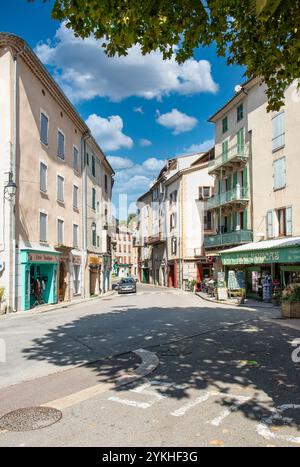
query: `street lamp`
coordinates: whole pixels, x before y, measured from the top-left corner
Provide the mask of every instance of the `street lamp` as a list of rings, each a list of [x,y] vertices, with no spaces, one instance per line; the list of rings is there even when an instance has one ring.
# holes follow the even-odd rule
[[[11,172],[9,172],[9,179],[7,183],[4,187],[4,197],[6,197],[11,201],[15,198],[16,194],[17,186],[15,182],[13,180],[13,173]]]

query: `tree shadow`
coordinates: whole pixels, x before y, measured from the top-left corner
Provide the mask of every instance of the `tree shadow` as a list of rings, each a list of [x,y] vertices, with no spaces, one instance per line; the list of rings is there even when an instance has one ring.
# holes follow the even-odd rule
[[[220,394],[219,403],[225,408],[233,407],[248,419],[258,421],[271,414],[274,408],[287,404],[300,405],[300,365],[292,361],[292,353],[294,349],[290,343],[299,336],[297,331],[257,319],[257,315],[243,311],[244,323],[241,323],[241,313],[223,308],[174,308],[170,310],[163,308],[140,308],[121,305],[106,313],[88,315],[52,329],[43,337],[35,339],[32,347],[22,350],[26,359],[34,361],[46,361],[60,367],[82,364],[100,380],[112,382],[124,374],[130,352],[141,347],[157,354],[160,360],[160,366],[151,376],[151,380],[174,384],[159,385],[155,388],[158,393],[186,403],[191,399],[191,389],[213,391]],[[284,424],[299,430],[300,424],[300,410],[288,411],[283,415],[291,420],[276,420],[277,425]],[[241,404],[237,397],[243,395],[250,399]],[[130,361],[129,371],[133,371],[136,361]],[[195,328],[195,312],[200,321]],[[121,392],[129,388],[126,386],[115,389]],[[104,359],[104,355],[114,355],[114,357]],[[120,365],[115,359],[119,353]]]

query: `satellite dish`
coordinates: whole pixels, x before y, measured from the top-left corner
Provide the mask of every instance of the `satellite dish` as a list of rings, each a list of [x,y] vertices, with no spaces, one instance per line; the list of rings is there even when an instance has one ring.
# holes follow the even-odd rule
[[[236,87],[235,85],[235,92],[237,93],[241,92],[243,88],[242,87],[241,85],[237,85]]]

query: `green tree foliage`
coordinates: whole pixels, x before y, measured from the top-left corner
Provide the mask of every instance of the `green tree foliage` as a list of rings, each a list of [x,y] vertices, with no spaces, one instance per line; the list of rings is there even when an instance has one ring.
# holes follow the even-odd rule
[[[142,52],[145,54],[157,49],[163,53],[164,59],[169,59],[176,48],[176,59],[180,64],[191,57],[196,47],[216,45],[218,55],[226,57],[228,64],[247,66],[246,77],[261,76],[268,88],[268,110],[277,110],[282,106],[285,88],[300,76],[300,0],[160,0],[55,0],[52,17],[66,22],[67,27],[72,28],[77,36],[85,39],[93,33],[96,38],[103,39],[104,48],[109,56],[127,54],[127,50],[135,44],[140,44]]]

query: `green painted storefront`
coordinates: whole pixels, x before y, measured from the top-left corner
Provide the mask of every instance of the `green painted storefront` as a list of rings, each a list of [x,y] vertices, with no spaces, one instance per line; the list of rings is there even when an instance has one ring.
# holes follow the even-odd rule
[[[28,310],[40,304],[55,304],[58,300],[58,270],[60,253],[56,252],[51,252],[27,250],[21,250],[20,254],[21,270],[21,310]]]

